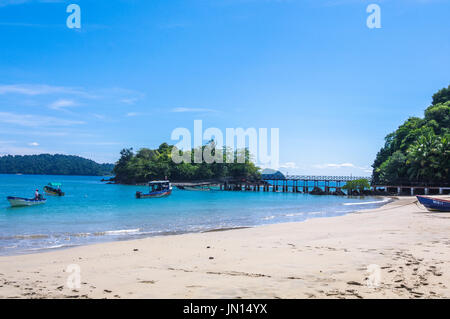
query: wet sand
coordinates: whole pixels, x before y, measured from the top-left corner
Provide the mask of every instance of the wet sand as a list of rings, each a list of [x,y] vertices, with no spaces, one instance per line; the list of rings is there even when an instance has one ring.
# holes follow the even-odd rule
[[[429,213],[411,197],[403,197],[376,210],[367,210],[339,217],[310,219],[304,222],[279,224],[225,231],[155,237],[129,241],[99,244],[37,254],[0,257],[0,298],[450,298],[450,213]],[[77,279],[72,271],[80,268],[80,288],[68,288],[67,279]]]

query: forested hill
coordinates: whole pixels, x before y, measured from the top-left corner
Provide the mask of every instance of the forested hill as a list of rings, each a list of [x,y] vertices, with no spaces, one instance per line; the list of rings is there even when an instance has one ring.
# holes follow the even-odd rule
[[[54,175],[74,175],[97,176],[110,175],[114,167],[114,164],[99,164],[91,160],[76,156],[55,154],[57,155],[42,154],[38,155],[13,156],[9,155],[0,157],[0,174],[31,174]]]
[[[121,156],[114,169],[116,183],[127,184],[143,183],[153,180],[160,180],[169,179],[172,181],[193,181],[215,179],[229,177],[242,179],[259,180],[260,176],[259,168],[251,161],[251,157],[248,149],[237,150],[233,151],[228,149],[222,150],[222,155],[217,155],[223,159],[222,163],[218,162],[214,162],[209,164],[204,161],[200,163],[194,163],[194,149],[185,153],[191,161],[176,164],[172,159],[173,150],[176,150],[175,146],[164,143],[157,149],[142,148],[136,154],[130,149],[124,149],[120,152]],[[200,152],[204,155],[205,147],[211,147],[210,154],[216,154],[215,143],[210,141],[207,146],[202,146]],[[231,163],[227,163],[227,159],[234,159]],[[238,163],[238,158],[242,159],[242,162]],[[178,151],[181,156],[182,151]]]
[[[425,110],[423,118],[411,117],[407,120],[394,132],[386,136],[384,146],[378,153],[373,166],[373,183],[397,185],[419,184],[443,186],[450,185],[450,86],[442,89],[433,95],[432,105]]]

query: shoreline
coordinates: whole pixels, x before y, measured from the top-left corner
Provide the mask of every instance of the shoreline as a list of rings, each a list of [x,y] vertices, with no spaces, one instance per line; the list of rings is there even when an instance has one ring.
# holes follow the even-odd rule
[[[342,216],[310,219],[304,221],[265,225],[230,231],[191,233],[95,244],[33,254],[0,257],[0,298],[361,298],[450,298],[450,241],[447,234],[450,229],[450,213],[427,213],[415,203],[415,198],[401,197],[378,208],[350,213]],[[79,265],[81,272],[81,287],[72,289],[66,286],[68,265]],[[381,277],[379,286],[371,288],[365,284],[371,274],[367,272],[370,265],[376,265]]]
[[[376,208],[362,209],[349,211],[339,216],[323,216],[306,218],[305,220],[297,221],[279,222],[263,224],[247,225],[242,225],[220,228],[213,228],[204,230],[190,231],[187,230],[155,232],[151,235],[147,234],[142,234],[139,238],[134,237],[117,239],[106,239],[102,241],[96,241],[79,244],[62,244],[55,246],[43,247],[35,248],[23,251],[12,252],[8,254],[0,254],[0,257],[6,257],[30,255],[45,253],[69,249],[79,248],[87,246],[126,241],[142,240],[142,239],[159,237],[176,236],[188,234],[195,234],[216,232],[220,232],[258,227],[271,225],[275,225],[289,223],[300,223],[305,222],[310,219],[338,217],[356,213],[359,211],[378,209],[399,198],[395,196],[345,196],[349,198],[356,197],[368,197],[381,199],[380,201],[359,203],[343,204],[349,206],[358,205],[362,206],[366,204],[379,204],[380,206]],[[18,237],[37,238],[46,238],[50,235],[36,234],[31,235],[18,235]],[[91,234],[93,236],[100,236],[99,234],[113,233],[124,232],[124,230],[109,230]],[[81,234],[85,236],[86,232]],[[132,234],[135,230],[134,228]]]

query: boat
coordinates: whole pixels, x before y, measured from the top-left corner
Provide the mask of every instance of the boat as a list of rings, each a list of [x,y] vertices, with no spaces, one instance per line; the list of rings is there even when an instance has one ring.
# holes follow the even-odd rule
[[[424,206],[430,211],[450,212],[450,200],[443,199],[439,198],[424,196],[416,196],[419,202]]]
[[[220,190],[220,186],[219,188],[217,185],[209,183],[191,183],[187,184],[180,184],[176,185],[177,188],[181,190],[196,191],[216,191]]]
[[[184,186],[185,191],[186,190],[193,191],[211,191],[211,188],[207,186]]]
[[[136,199],[155,198],[159,198],[169,196],[172,192],[172,187],[170,182],[168,181],[153,181],[148,183],[148,185],[150,189],[149,193],[136,192]]]
[[[49,195],[58,196],[64,196],[65,194],[65,193],[61,191],[60,186],[61,188],[61,184],[59,183],[49,183],[48,185],[44,187],[44,191]]]
[[[7,199],[10,203],[12,207],[22,207],[33,206],[43,204],[45,204],[47,200],[41,196],[39,198],[41,199],[30,199],[18,197],[14,197],[11,196],[7,197]]]

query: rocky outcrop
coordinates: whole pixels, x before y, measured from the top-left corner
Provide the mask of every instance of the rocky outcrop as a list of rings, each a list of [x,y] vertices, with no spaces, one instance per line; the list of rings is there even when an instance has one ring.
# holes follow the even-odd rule
[[[327,193],[322,190],[322,189],[318,187],[314,187],[314,188],[310,193],[310,194],[315,195],[327,195]]]
[[[339,189],[331,193],[331,195],[341,196],[345,196],[346,194],[341,190]]]

